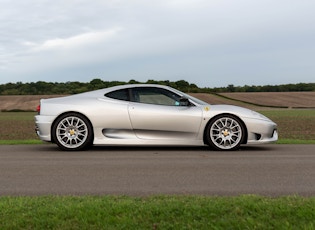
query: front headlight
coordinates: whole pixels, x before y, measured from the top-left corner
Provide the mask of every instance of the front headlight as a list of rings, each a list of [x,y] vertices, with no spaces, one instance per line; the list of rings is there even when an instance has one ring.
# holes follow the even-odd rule
[[[252,111],[253,118],[261,119],[262,120],[271,121],[269,118],[255,111]]]

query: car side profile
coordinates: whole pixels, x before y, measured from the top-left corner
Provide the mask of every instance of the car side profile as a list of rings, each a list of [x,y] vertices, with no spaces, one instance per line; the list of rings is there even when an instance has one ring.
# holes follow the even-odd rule
[[[63,150],[81,150],[86,149],[92,145],[138,145],[171,146],[199,146],[206,145],[216,150],[237,150],[243,144],[254,144],[274,142],[278,139],[277,125],[266,117],[254,111],[240,107],[228,105],[211,105],[189,95],[167,86],[143,84],[133,84],[108,88],[64,97],[48,99],[40,99],[39,114],[35,116],[36,132],[41,140],[55,143]]]

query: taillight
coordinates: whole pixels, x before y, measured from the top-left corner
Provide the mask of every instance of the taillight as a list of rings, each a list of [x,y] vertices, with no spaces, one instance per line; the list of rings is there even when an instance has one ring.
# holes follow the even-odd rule
[[[36,109],[36,110],[38,113],[39,115],[40,113],[41,106],[39,104]]]

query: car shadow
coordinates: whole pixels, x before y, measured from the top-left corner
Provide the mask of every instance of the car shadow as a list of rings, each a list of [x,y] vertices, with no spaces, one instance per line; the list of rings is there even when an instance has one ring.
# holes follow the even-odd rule
[[[80,151],[63,151],[59,149],[57,145],[53,144],[44,144],[42,145],[38,145],[36,149],[47,152],[51,151],[53,152],[57,151],[64,152],[99,152],[103,151],[106,152],[126,152],[130,151],[135,152],[156,151],[163,152],[187,151],[206,152],[214,152],[218,153],[222,152],[229,153],[233,154],[234,153],[241,152],[258,151],[256,152],[265,151],[270,151],[274,150],[275,145],[271,144],[267,145],[245,145],[241,146],[239,150],[233,151],[222,151],[214,150],[207,146],[93,146],[88,149]]]
[[[93,146],[87,151],[140,151],[138,152],[143,151],[209,151],[209,147],[205,146],[198,146],[194,147],[190,146],[184,147],[186,146]]]
[[[206,146],[93,146],[89,149],[86,151],[196,151],[200,152],[204,151],[209,152],[231,152],[229,153],[244,151],[269,151],[274,149],[273,145],[247,145],[241,146],[239,150],[233,151],[221,151],[212,149],[208,146],[204,145]]]

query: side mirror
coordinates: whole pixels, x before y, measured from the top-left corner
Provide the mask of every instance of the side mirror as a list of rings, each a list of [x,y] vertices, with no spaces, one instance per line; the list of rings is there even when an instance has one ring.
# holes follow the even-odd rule
[[[189,100],[188,99],[183,97],[184,98],[180,98],[180,106],[189,106],[190,104]]]

